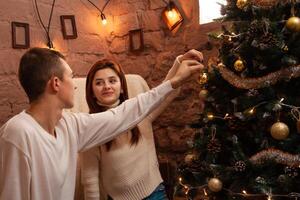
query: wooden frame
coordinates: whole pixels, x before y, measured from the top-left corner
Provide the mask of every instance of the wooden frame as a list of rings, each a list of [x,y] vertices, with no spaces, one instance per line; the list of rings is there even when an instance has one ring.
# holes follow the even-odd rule
[[[77,30],[76,26],[75,17],[74,15],[64,15],[60,16],[60,19],[62,28],[63,38],[66,39],[76,39],[77,37]],[[66,20],[70,20],[71,22],[72,33],[68,33],[67,30],[67,25]]]
[[[144,44],[143,33],[142,29],[136,29],[134,30],[130,30],[129,32],[129,36],[130,50],[131,52],[135,52],[135,53],[143,51],[144,47]]]
[[[30,47],[30,36],[29,25],[28,23],[16,22],[11,22],[12,30],[12,48],[17,49],[26,49]],[[18,43],[17,38],[17,28],[24,28],[24,42],[20,43]]]

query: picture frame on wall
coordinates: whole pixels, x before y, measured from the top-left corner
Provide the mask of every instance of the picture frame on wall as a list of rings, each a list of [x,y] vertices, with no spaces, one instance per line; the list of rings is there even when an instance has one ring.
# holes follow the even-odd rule
[[[129,45],[130,51],[136,53],[140,52],[144,50],[144,45],[143,30],[141,29],[136,29],[134,30],[130,30],[129,33],[129,43],[130,43]]]
[[[28,23],[18,22],[13,21],[12,23],[11,21],[12,33],[12,48],[17,49],[26,49],[30,47],[30,36],[29,25]]]
[[[75,17],[74,15],[62,15],[61,17],[60,15],[61,26],[62,30],[63,38],[67,40],[68,39],[76,39],[78,35],[77,36],[77,31]]]

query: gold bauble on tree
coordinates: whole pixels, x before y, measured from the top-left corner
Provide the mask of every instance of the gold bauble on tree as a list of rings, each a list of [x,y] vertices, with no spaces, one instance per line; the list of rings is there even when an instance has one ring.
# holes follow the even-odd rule
[[[236,5],[239,9],[243,9],[248,3],[248,0],[237,0]]]
[[[272,137],[277,140],[283,140],[287,138],[289,134],[289,128],[285,123],[281,122],[278,122],[274,123],[271,127],[271,131],[270,129]]]
[[[193,161],[194,160],[196,159],[196,155],[192,153],[188,154],[187,154],[184,159],[185,163],[187,164],[191,164]]]
[[[216,178],[211,178],[208,182],[208,187],[210,190],[214,192],[218,192],[222,190],[223,184],[220,179]]]
[[[239,72],[243,71],[245,68],[244,62],[240,59],[239,59],[235,61],[234,65],[234,69]]]
[[[204,89],[203,89],[199,92],[199,96],[200,100],[205,100],[206,99],[208,94],[208,90]]]
[[[300,18],[295,16],[293,16],[289,18],[286,23],[286,27],[290,30],[294,32],[299,32],[300,30]]]
[[[202,74],[201,72],[198,80],[199,84],[203,84],[207,83],[208,79],[208,74],[204,72]]]

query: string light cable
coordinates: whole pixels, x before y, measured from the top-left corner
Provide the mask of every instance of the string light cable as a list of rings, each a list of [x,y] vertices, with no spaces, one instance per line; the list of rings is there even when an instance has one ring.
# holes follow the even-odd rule
[[[53,48],[54,48],[53,44],[51,40],[50,34],[50,30],[52,18],[55,4],[56,0],[53,0],[52,4],[49,18],[47,28],[43,22],[42,18],[41,17],[37,1],[38,0],[34,0],[34,2],[38,18],[39,21],[46,34],[47,41],[47,43],[48,41],[47,46],[52,49]]]
[[[230,196],[250,197],[263,197],[267,196],[268,198],[268,200],[272,200],[272,197],[284,197],[295,198],[295,200],[297,200],[299,197],[300,199],[300,193],[293,192],[288,194],[282,195],[284,194],[272,194],[272,192],[268,192],[265,194],[251,194],[246,192],[246,190],[242,190],[241,192],[233,192],[232,190],[225,188],[222,189],[230,194]],[[206,196],[208,196],[207,190],[206,190],[208,185],[206,184],[199,186],[190,186],[186,184],[183,183],[183,181],[182,177],[179,177],[179,184],[184,188],[184,192],[186,196],[188,196],[190,191],[193,190],[197,189],[198,190],[203,190],[203,194]]]
[[[110,1],[111,0],[107,0],[102,9],[101,9],[94,3],[90,0],[87,0],[90,4],[94,6],[100,13],[100,16],[103,24],[105,25],[107,22],[106,18],[104,14],[104,10]]]

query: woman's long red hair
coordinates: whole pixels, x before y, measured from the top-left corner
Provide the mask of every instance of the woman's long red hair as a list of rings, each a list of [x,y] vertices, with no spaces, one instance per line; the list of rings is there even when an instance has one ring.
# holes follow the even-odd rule
[[[113,61],[108,59],[104,59],[96,62],[91,68],[88,73],[86,80],[86,99],[89,109],[89,113],[94,113],[103,112],[107,110],[109,108],[102,106],[100,106],[97,102],[97,100],[93,92],[93,82],[96,72],[103,69],[109,68],[113,70],[117,74],[120,79],[122,91],[119,98],[120,100],[120,104],[125,101],[128,97],[128,93],[127,84],[126,80],[125,75],[120,65]],[[140,132],[138,128],[139,127],[134,127],[131,131],[132,135],[131,136],[131,144],[137,144],[140,138]],[[109,151],[113,143],[113,140],[106,143],[106,147],[108,151]]]

